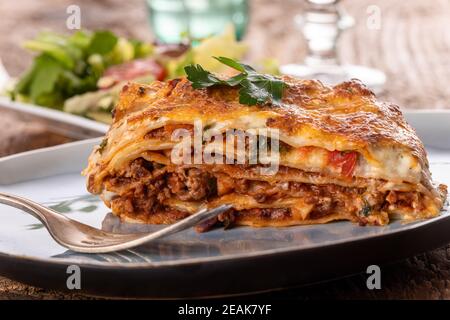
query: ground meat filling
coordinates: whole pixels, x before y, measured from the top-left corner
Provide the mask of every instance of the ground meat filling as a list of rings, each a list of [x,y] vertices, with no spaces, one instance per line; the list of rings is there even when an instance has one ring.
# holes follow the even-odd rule
[[[232,192],[250,196],[260,203],[268,203],[288,197],[305,199],[306,204],[314,205],[308,219],[319,219],[338,211],[351,212],[353,220],[363,223],[372,210],[378,211],[390,205],[397,204],[401,205],[412,204],[417,207],[420,202],[417,193],[403,193],[391,191],[387,193],[369,193],[363,188],[349,188],[331,184],[319,185],[295,182],[279,182],[273,183],[242,179],[235,179],[222,172],[210,172],[203,169],[192,167],[178,167],[169,170],[166,166],[139,158],[132,162],[124,172],[120,172],[105,179],[105,188],[118,195],[111,201],[113,206],[130,216],[137,215],[143,217],[160,214],[162,223],[171,223],[189,214],[163,205],[166,199],[174,197],[182,201],[191,201],[195,202],[209,200],[219,197]],[[291,208],[256,208],[238,211],[233,209],[213,220],[227,226],[232,225],[235,220],[247,217],[277,221],[292,218]],[[210,226],[212,221],[203,224]]]
[[[197,168],[193,168],[185,169],[181,168],[173,172],[168,174],[167,180],[167,185],[172,194],[176,195],[178,199],[185,201],[197,201],[205,199],[215,195],[215,178],[208,173]]]

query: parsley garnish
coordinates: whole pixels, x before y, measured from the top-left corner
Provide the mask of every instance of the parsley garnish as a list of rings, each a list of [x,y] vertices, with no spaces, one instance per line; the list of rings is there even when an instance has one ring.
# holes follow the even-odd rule
[[[372,211],[372,207],[370,205],[367,201],[368,200],[363,199],[363,202],[364,204],[362,208],[359,213],[359,215],[361,215],[365,217],[367,217],[370,213]]]
[[[106,147],[108,142],[108,139],[106,138],[104,138],[101,142],[98,149],[97,149],[100,154],[102,154],[102,153]]]
[[[270,75],[257,73],[257,71],[250,66],[225,57],[213,57],[218,61],[236,70],[240,71],[240,73],[228,79],[224,80],[219,78],[215,75],[208,71],[203,69],[201,65],[189,65],[184,68],[187,75],[187,79],[192,82],[193,89],[207,88],[212,86],[219,85],[234,87],[239,86],[239,103],[249,105],[262,105],[269,102],[276,105],[281,104],[283,91],[287,84],[280,79]]]

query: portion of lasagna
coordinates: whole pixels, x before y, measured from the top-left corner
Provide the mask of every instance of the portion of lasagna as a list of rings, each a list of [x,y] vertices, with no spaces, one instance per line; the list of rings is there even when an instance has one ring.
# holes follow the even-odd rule
[[[223,204],[233,204],[233,209],[222,214],[209,224],[219,223],[255,226],[285,226],[305,224],[324,223],[334,220],[348,220],[364,225],[385,225],[393,216],[409,220],[438,216],[446,197],[446,186],[432,184],[424,147],[414,131],[405,121],[397,106],[377,101],[374,94],[356,80],[329,87],[313,80],[300,80],[283,76],[286,86],[281,103],[276,105],[248,106],[239,103],[238,89],[230,87],[214,87],[195,90],[187,79],[178,79],[167,82],[155,82],[151,85],[129,84],[123,88],[119,102],[114,111],[114,121],[103,142],[91,154],[88,167],[84,171],[89,192],[100,196],[113,213],[128,221],[159,224],[172,223],[197,211],[204,206],[213,207]],[[254,162],[244,154],[244,163],[236,161],[240,150],[216,146],[234,134],[237,140],[244,135],[244,151],[249,149],[252,137],[277,131],[277,141],[271,136],[265,136],[265,145],[278,146],[269,150],[278,161],[277,170],[265,174],[262,169],[268,167],[268,163]],[[174,138],[179,130],[192,136],[199,133],[201,150],[196,150],[181,162],[173,160],[174,148],[179,146],[180,141]],[[211,145],[216,145],[213,155],[225,160],[220,163],[192,160]],[[195,123],[201,123],[201,133],[196,128]]]

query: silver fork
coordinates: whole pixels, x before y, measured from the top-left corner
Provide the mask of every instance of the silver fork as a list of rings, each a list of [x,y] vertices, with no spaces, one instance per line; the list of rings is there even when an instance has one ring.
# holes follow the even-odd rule
[[[209,210],[205,208],[176,223],[170,225],[150,234],[117,234],[106,232],[71,219],[53,210],[28,199],[19,196],[2,193],[0,193],[0,203],[20,209],[32,215],[41,221],[55,241],[64,247],[76,252],[89,253],[104,253],[127,249],[152,241],[156,239],[176,233],[196,225],[216,216],[221,213],[230,209],[232,205],[222,205],[213,209]]]

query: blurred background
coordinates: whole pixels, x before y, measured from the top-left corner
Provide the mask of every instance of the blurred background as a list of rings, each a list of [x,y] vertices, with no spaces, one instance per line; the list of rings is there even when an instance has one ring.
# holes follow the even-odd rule
[[[386,82],[381,97],[407,108],[449,108],[450,90],[448,84],[450,77],[450,34],[447,29],[450,18],[450,2],[445,0],[422,1],[418,0],[345,0],[338,3],[355,21],[354,25],[343,32],[338,43],[338,52],[342,63],[357,64],[379,69],[386,74]],[[150,41],[154,41],[157,34],[161,40],[175,41],[188,17],[178,13],[169,17],[156,11],[168,5],[181,6],[181,10],[194,11],[205,4],[204,0],[179,1],[169,0],[96,0],[21,0],[19,1],[0,1],[2,16],[0,20],[0,57],[11,76],[19,76],[31,63],[32,55],[21,47],[23,41],[34,38],[41,29],[49,29],[61,33],[69,33],[66,27],[67,7],[73,3],[81,8],[81,28],[86,29],[109,29],[120,35]],[[191,32],[199,37],[207,36],[223,28],[221,20],[227,17],[234,19],[238,37],[249,45],[245,60],[250,62],[267,57],[276,59],[281,65],[291,63],[302,63],[307,53],[307,44],[303,33],[294,22],[295,16],[305,12],[305,0],[249,0],[247,9],[247,1],[238,0],[216,2],[209,12],[202,12],[200,17],[194,15],[188,18],[196,20],[191,24]],[[380,26],[373,25],[373,5],[380,9]],[[221,9],[219,3],[229,3]],[[317,0],[318,3],[335,1]]]

